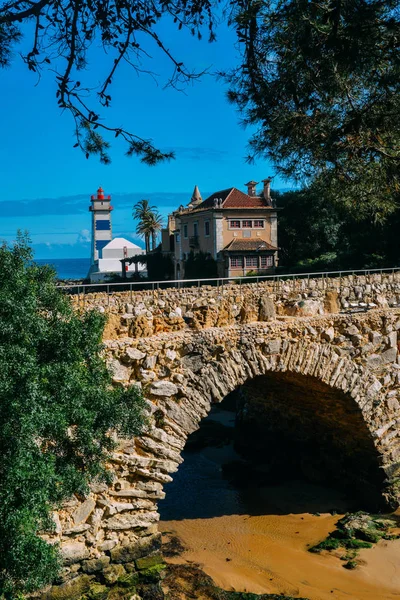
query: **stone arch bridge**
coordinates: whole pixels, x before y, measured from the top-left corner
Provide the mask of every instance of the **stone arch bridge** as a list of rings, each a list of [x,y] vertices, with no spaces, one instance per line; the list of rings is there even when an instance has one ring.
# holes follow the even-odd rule
[[[100,572],[123,572],[141,569],[157,560],[160,543],[157,502],[165,496],[165,487],[182,461],[181,454],[189,434],[197,429],[213,405],[241,386],[247,391],[246,426],[251,428],[255,439],[266,438],[265,430],[276,444],[276,426],[282,439],[294,438],[300,453],[312,437],[332,479],[352,482],[366,498],[378,499],[392,508],[398,504],[400,481],[400,364],[399,356],[400,324],[400,278],[397,274],[381,279],[356,278],[324,283],[324,287],[309,281],[276,290],[266,284],[221,290],[169,290],[156,296],[117,294],[111,298],[99,294],[85,297],[85,306],[110,311],[105,347],[116,386],[140,385],[148,401],[150,428],[140,438],[122,441],[110,464],[115,475],[112,487],[94,484],[87,499],[73,498],[55,515],[56,529],[47,539],[60,542],[65,562],[59,594],[72,598],[75,588],[81,590]],[[74,298],[82,309],[82,299]],[[42,597],[53,597],[51,590]]]

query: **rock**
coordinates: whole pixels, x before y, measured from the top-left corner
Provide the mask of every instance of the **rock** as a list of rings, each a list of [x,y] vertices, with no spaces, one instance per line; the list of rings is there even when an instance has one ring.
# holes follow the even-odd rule
[[[140,570],[147,569],[157,565],[163,564],[164,562],[161,552],[157,552],[152,555],[141,558],[136,559],[135,562],[137,569]]]
[[[89,593],[87,597],[91,600],[107,600],[110,591],[108,587],[99,583],[95,583],[90,586]]]
[[[81,600],[82,596],[88,591],[95,576],[88,575],[80,575],[60,585],[51,587],[47,592],[45,592],[40,596],[41,600]]]
[[[118,383],[125,382],[129,381],[130,376],[130,372],[128,368],[124,366],[116,359],[111,359],[108,364],[111,371],[112,375],[113,382]]]
[[[150,390],[151,394],[156,396],[167,397],[175,396],[178,392],[178,387],[174,383],[167,381],[157,381],[159,382],[154,382],[151,386]]]
[[[148,527],[159,520],[159,513],[155,512],[149,512],[145,513],[120,513],[106,520],[105,527],[110,530],[117,531],[138,528],[144,528]]]
[[[76,543],[70,542],[65,543],[61,543],[60,549],[63,560],[65,565],[70,565],[81,561],[89,557],[89,553],[86,547],[85,543],[77,542]]]
[[[135,543],[124,546],[118,546],[111,550],[111,560],[115,563],[128,563],[139,558],[146,556],[153,552],[160,550],[161,546],[161,534],[157,532],[157,534],[140,538]]]
[[[376,304],[380,307],[383,308],[387,308],[389,305],[387,299],[382,295],[377,295],[375,299]]]
[[[94,498],[89,498],[77,507],[72,516],[73,520],[76,525],[86,522],[88,518],[93,511],[96,505]]]
[[[395,348],[390,348],[381,354],[383,363],[391,363],[396,361],[397,355],[397,347]]]
[[[389,333],[388,338],[389,347],[392,348],[397,348],[397,331],[392,331],[394,332]]]
[[[373,331],[372,330],[369,334],[369,338],[371,342],[375,345],[377,345],[381,343],[383,337],[381,333]]]
[[[177,354],[176,351],[168,349],[167,349],[165,353],[165,356],[167,360],[172,362],[177,358]]]
[[[326,313],[330,313],[335,314],[340,312],[340,307],[338,293],[337,291],[327,291],[325,296],[324,303],[324,310]]]
[[[157,362],[157,355],[149,355],[144,362],[143,367],[148,370],[153,370]]]
[[[326,340],[324,341],[332,342],[335,336],[335,331],[333,327],[330,327],[321,334],[322,339]]]
[[[297,303],[291,307],[287,307],[285,311],[289,316],[314,316],[318,315],[323,314],[324,311],[323,306],[321,301],[308,299],[307,300],[303,300]]]
[[[281,348],[282,341],[279,339],[278,339],[270,341],[266,346],[266,349],[269,354],[277,354],[280,352]]]
[[[267,321],[276,317],[275,305],[274,304],[273,299],[267,296],[260,297],[259,312],[259,321]]]
[[[352,336],[357,335],[360,333],[358,328],[354,325],[350,325],[345,331],[345,332],[348,336]]]
[[[383,360],[381,355],[377,354],[371,354],[368,358],[367,356],[366,362],[368,367],[374,369],[381,367],[383,364]]]
[[[103,572],[103,576],[106,582],[111,585],[115,583],[122,577],[126,575],[126,571],[122,564],[112,564],[105,568]]]
[[[199,354],[190,354],[183,356],[181,359],[181,363],[184,369],[189,369],[195,373],[201,370],[204,365],[203,359],[201,355]]]
[[[128,347],[125,352],[124,359],[127,362],[136,362],[141,360],[146,357],[146,354],[142,352],[136,348],[132,348]]]
[[[110,557],[106,556],[102,557],[85,561],[82,564],[82,568],[83,572],[91,574],[92,573],[101,571],[107,567],[110,562]]]

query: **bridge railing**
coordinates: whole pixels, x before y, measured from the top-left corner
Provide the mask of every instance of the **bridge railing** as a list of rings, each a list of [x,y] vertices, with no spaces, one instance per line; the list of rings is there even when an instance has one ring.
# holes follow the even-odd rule
[[[225,285],[236,285],[240,287],[251,283],[270,282],[273,291],[277,293],[281,291],[283,284],[290,284],[295,291],[297,283],[304,280],[317,279],[320,286],[324,289],[329,286],[329,280],[338,278],[340,287],[342,278],[367,276],[377,276],[381,281],[395,279],[396,274],[400,273],[400,267],[389,268],[333,271],[311,272],[291,274],[256,275],[252,276],[177,280],[155,281],[131,281],[115,283],[75,284],[67,284],[57,286],[68,294],[84,296],[90,293],[105,293],[109,295],[118,292],[129,292],[132,298],[134,292],[138,291],[151,293],[172,288],[177,289],[200,288],[206,286],[214,286],[223,291]]]

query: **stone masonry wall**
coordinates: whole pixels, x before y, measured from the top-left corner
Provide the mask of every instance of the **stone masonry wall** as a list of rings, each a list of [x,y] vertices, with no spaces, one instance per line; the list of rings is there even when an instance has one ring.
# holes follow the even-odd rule
[[[116,292],[109,295],[105,293],[91,293],[71,297],[76,306],[82,309],[94,308],[110,315],[105,334],[105,339],[130,336],[136,338],[148,337],[163,332],[173,332],[187,329],[198,330],[210,327],[223,327],[237,323],[246,323],[265,320],[272,315],[265,301],[266,296],[273,299],[277,315],[310,316],[327,313],[347,312],[400,306],[400,273],[361,276],[351,276],[329,279],[296,279],[285,281],[273,281],[212,286],[174,288],[127,292]]]
[[[270,289],[263,285],[239,289],[233,286],[222,293],[214,288],[197,290],[170,291],[154,298],[151,306],[140,294],[127,310],[128,299],[126,295],[113,296],[111,316],[128,322],[140,317],[135,311],[146,311],[145,319],[156,321],[158,310],[175,312],[169,318],[183,321],[185,327],[177,331],[162,332],[148,337],[135,337],[128,325],[104,343],[115,385],[141,387],[148,401],[149,429],[141,437],[122,441],[109,466],[115,476],[111,487],[94,483],[88,498],[74,497],[54,516],[56,531],[45,535],[50,543],[60,543],[65,562],[59,585],[42,594],[41,598],[79,598],[96,580],[119,581],[142,574],[160,562],[160,536],[157,530],[158,515],[157,501],[165,496],[163,488],[182,462],[181,453],[188,435],[199,427],[201,419],[208,414],[212,403],[219,402],[229,393],[247,381],[268,373],[291,373],[320,381],[342,397],[358,413],[383,475],[382,494],[391,505],[397,504],[400,476],[400,364],[399,354],[400,308],[386,308],[400,297],[399,280],[375,283],[365,281],[359,292],[360,281],[337,296],[319,288],[281,292],[276,298],[277,305],[302,307],[301,302],[319,302],[317,316],[274,316]],[[221,318],[221,302],[239,298],[234,311],[241,310],[240,324],[226,320],[223,327],[207,327],[196,332],[187,325],[187,312],[206,305],[205,297]],[[366,301],[370,304],[384,303],[385,309],[372,307],[367,313],[320,315],[324,303],[336,303],[339,297],[341,305]],[[92,296],[91,304],[103,309],[104,296]],[[245,322],[262,318],[264,322]]]

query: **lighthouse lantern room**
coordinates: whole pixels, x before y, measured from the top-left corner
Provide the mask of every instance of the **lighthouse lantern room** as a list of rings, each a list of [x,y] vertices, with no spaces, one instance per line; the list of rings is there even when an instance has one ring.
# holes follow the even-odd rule
[[[96,196],[92,195],[89,210],[92,214],[92,238],[91,261],[92,266],[97,261],[102,258],[102,253],[103,249],[112,239],[111,212],[113,208],[111,205],[111,197],[109,194],[106,198],[103,188],[99,186]]]

